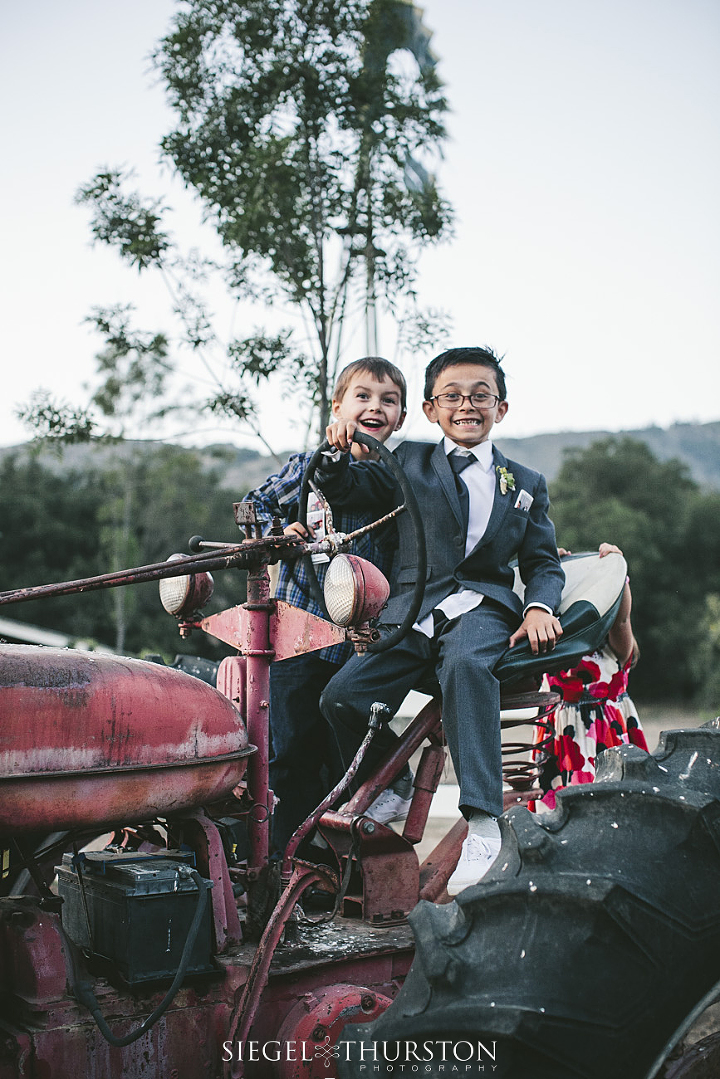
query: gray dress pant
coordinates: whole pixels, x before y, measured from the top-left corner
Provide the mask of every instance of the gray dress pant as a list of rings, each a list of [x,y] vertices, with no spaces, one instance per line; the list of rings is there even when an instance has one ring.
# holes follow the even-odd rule
[[[436,634],[432,640],[414,629],[395,647],[384,653],[353,656],[329,682],[321,698],[321,709],[333,729],[345,769],[349,765],[366,732],[371,705],[378,700],[388,705],[394,716],[408,692],[436,679],[441,690],[443,726],[460,787],[460,806],[466,814],[476,808],[498,816],[503,810],[501,759],[499,684],[491,669],[508,647],[508,639],[519,623],[517,615],[486,597],[479,606],[450,621],[436,611]],[[387,751],[397,743],[397,737],[387,725],[376,735],[358,775],[359,782],[369,776]]]

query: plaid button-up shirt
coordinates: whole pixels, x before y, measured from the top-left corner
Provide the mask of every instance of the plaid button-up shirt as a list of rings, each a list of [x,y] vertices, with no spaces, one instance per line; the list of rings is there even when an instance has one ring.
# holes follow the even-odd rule
[[[280,472],[270,476],[257,488],[246,495],[244,501],[254,501],[258,518],[263,526],[263,532],[269,531],[272,517],[277,515],[285,524],[297,520],[300,494],[305,471],[312,452],[293,454]],[[323,614],[311,594],[306,569],[300,559],[280,562],[279,578],[275,594],[277,598],[317,615]],[[352,545],[352,553],[370,560],[388,577],[395,549],[395,528],[387,525],[377,531],[363,535]],[[335,531],[349,533],[371,522],[373,518],[366,513],[351,514],[346,512],[332,512]],[[346,661],[354,652],[352,645],[347,642],[319,650],[317,654],[325,660],[340,664]],[[324,581],[327,563],[318,563],[315,567],[321,587]]]

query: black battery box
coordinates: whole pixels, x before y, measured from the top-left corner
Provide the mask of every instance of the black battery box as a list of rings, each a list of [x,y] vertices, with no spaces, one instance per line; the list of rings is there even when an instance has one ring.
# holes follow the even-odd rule
[[[171,979],[175,976],[198,903],[198,887],[186,870],[194,861],[194,854],[181,851],[164,851],[160,854],[98,852],[80,853],[79,872],[75,854],[65,853],[61,866],[56,867],[59,895],[63,898],[62,924],[70,939],[89,954],[109,960],[129,985],[158,979]],[[215,969],[212,963],[212,903],[208,893],[204,912],[191,954],[187,974],[211,972]]]

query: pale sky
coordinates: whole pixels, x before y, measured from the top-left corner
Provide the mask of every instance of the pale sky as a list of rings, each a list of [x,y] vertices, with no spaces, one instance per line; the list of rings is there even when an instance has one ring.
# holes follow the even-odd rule
[[[501,434],[514,437],[562,429],[621,429],[720,419],[720,302],[720,7],[712,0],[429,0],[423,6],[452,110],[440,183],[458,214],[455,239],[424,254],[419,268],[421,301],[453,316],[452,345],[489,344],[505,357],[510,406]],[[101,165],[134,165],[139,189],[178,205],[176,230],[212,255],[212,235],[192,223],[197,214],[178,182],[158,166],[157,143],[173,122],[147,57],[177,6],[170,0],[65,0],[28,0],[4,3],[0,63],[4,109],[4,180],[1,288],[3,375],[1,446],[28,438],[12,411],[41,385],[79,404],[100,342],[82,322],[92,306],[135,302],[141,326],[172,329],[163,285],[126,269],[109,249],[91,246],[87,211],[72,204],[74,193]],[[262,401],[262,429],[277,450],[301,446],[304,429],[290,402],[267,390]],[[246,333],[267,322],[266,313],[238,310],[217,295],[221,333]],[[419,416],[423,369],[432,353],[400,360],[410,381],[410,416]],[[221,431],[204,426],[185,441],[230,441],[261,449],[243,429]],[[405,430],[416,439],[436,435],[424,419],[415,419]],[[210,392],[204,370],[192,370],[199,396]],[[345,356],[348,361],[365,351],[362,342]],[[380,350],[393,357],[381,335]]]

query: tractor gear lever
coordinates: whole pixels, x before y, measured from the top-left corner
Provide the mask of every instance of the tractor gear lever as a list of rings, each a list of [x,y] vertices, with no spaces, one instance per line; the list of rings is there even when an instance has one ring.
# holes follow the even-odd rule
[[[371,705],[370,716],[368,726],[374,730],[380,730],[384,722],[389,722],[392,718],[392,713],[388,705],[382,702],[376,702]]]

